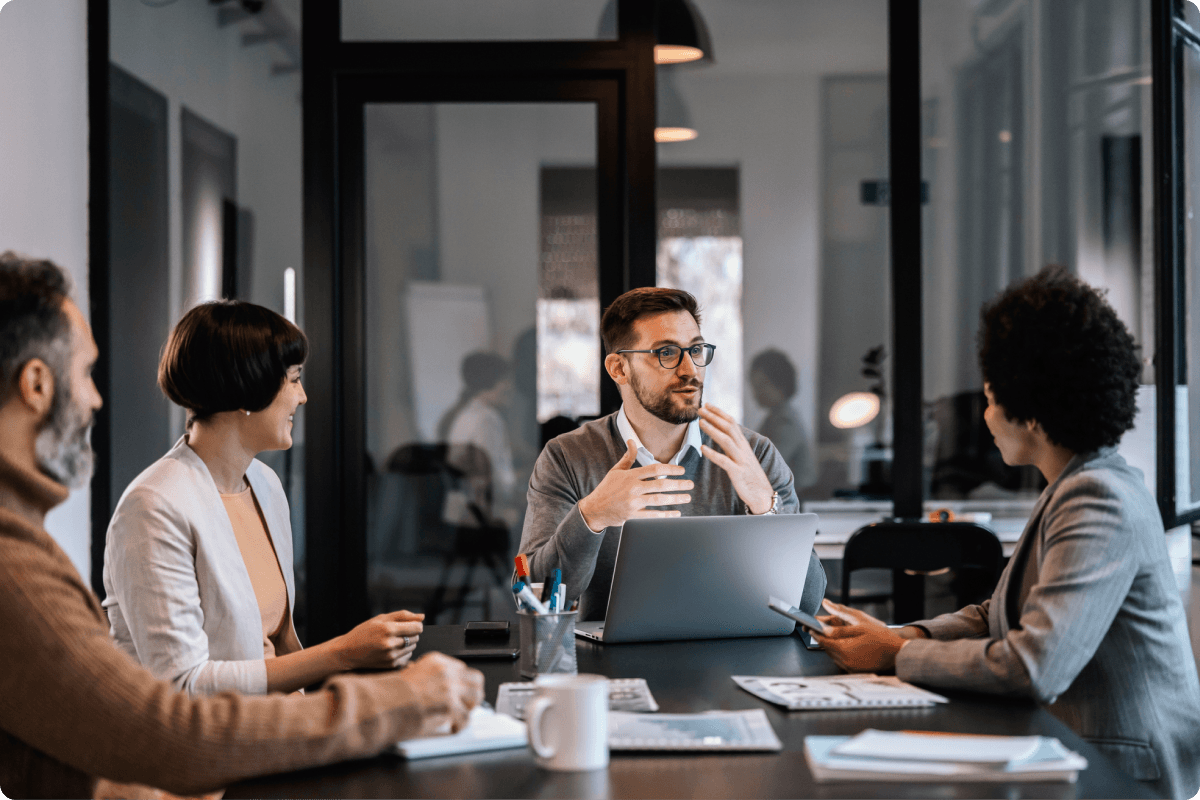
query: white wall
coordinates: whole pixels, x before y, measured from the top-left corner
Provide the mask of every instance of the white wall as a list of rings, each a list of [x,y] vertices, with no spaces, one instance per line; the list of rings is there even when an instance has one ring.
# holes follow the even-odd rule
[[[33,256],[48,258],[62,266],[74,281],[74,296],[84,313],[88,314],[87,219],[88,180],[87,27],[86,4],[80,0],[11,0],[0,9],[0,103],[6,120],[0,129],[0,250],[12,249]],[[90,574],[90,490],[86,488],[74,491],[67,502],[47,516],[47,529],[63,547],[85,580]]]

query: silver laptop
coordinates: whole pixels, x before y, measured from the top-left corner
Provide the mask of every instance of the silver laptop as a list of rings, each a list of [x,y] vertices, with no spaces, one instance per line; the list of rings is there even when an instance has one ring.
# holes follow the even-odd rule
[[[577,635],[605,643],[782,635],[792,633],[795,623],[767,608],[768,597],[777,597],[796,607],[801,598],[817,528],[816,514],[786,514],[635,519],[625,523],[619,543],[605,621],[576,623]]]

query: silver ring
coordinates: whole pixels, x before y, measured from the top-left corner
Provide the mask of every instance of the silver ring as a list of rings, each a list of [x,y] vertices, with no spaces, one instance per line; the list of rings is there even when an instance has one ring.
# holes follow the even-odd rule
[[[403,646],[407,649],[410,645],[410,640],[408,636],[403,636]]]

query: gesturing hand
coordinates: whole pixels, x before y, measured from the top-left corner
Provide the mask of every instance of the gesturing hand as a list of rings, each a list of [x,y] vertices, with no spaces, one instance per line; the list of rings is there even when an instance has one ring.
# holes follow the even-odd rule
[[[343,669],[371,668],[382,669],[401,667],[409,661],[423,628],[424,615],[402,610],[376,616],[364,622],[337,639],[337,654]]]
[[[725,412],[711,405],[707,405],[700,409],[700,429],[712,439],[724,452],[720,452],[707,445],[702,445],[701,454],[727,473],[736,492],[753,514],[764,514],[771,508],[774,490],[758,459],[735,420]]]
[[[579,508],[586,524],[595,531],[608,527],[621,525],[627,520],[633,518],[676,517],[681,513],[675,509],[658,510],[647,507],[690,503],[690,495],[676,492],[692,490],[694,483],[690,480],[656,479],[662,476],[682,475],[686,471],[682,466],[657,463],[643,467],[634,467],[638,449],[631,438],[627,443],[627,451],[593,491],[579,502]]]

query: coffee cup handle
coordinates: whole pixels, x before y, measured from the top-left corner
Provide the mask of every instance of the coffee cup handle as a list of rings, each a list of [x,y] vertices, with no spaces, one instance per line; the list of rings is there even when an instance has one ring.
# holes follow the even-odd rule
[[[528,732],[530,744],[536,755],[542,759],[552,759],[555,755],[556,749],[548,746],[542,741],[541,724],[543,715],[553,704],[553,700],[546,696],[538,696],[533,699],[526,709]]]

